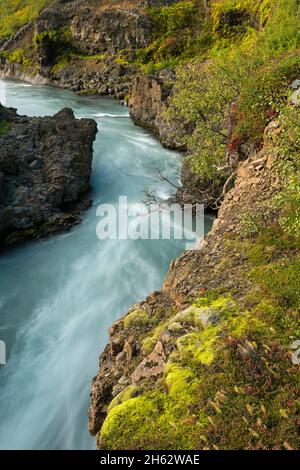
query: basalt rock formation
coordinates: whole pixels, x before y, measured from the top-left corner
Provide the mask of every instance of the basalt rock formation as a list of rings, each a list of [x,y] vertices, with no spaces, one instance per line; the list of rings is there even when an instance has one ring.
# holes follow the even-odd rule
[[[1,247],[14,245],[26,239],[47,236],[60,231],[64,231],[79,221],[80,212],[89,205],[89,200],[84,198],[89,189],[93,149],[93,144],[97,131],[96,123],[89,119],[76,120],[71,109],[64,109],[52,117],[38,118],[31,118],[17,115],[15,110],[0,106],[0,122],[2,131],[0,135],[0,243]]]
[[[35,20],[24,27],[12,38],[3,44],[1,49],[2,53],[0,72],[2,76],[16,76],[28,80],[46,80],[54,84],[79,92],[95,94],[111,94],[123,100],[129,93],[137,68],[121,60],[116,60],[123,51],[130,55],[130,51],[145,47],[152,41],[152,24],[144,9],[148,6],[159,6],[171,4],[171,0],[143,1],[135,2],[124,0],[109,1],[105,0],[100,1],[95,4],[86,0],[56,0],[43,10]],[[13,51],[21,51],[27,58],[14,56]]]
[[[175,149],[184,150],[185,146],[180,138],[180,134],[174,125],[164,116],[168,108],[168,99],[172,91],[175,80],[175,72],[165,70],[154,76],[149,76],[143,75],[139,76],[134,80],[129,101],[129,112],[132,119],[136,124],[148,129],[158,136],[162,144],[168,148]]]

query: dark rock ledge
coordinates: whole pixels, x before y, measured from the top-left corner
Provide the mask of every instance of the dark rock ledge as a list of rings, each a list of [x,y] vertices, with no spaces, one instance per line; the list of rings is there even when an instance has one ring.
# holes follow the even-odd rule
[[[45,237],[68,229],[80,221],[80,213],[90,205],[86,194],[90,188],[89,183],[93,151],[93,145],[97,132],[97,125],[93,120],[87,119],[76,120],[71,109],[64,109],[52,117],[32,118],[18,115],[15,110],[6,108],[0,105],[0,249],[15,245],[27,239]]]

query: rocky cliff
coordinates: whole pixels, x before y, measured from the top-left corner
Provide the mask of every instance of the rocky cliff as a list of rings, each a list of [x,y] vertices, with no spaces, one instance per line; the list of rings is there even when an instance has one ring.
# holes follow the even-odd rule
[[[137,67],[128,63],[127,59],[122,58],[122,53],[126,52],[127,58],[150,43],[152,38],[152,24],[145,11],[145,7],[167,5],[174,2],[165,0],[134,2],[123,0],[108,1],[104,0],[94,3],[87,0],[56,0],[51,3],[49,7],[44,9],[36,19],[24,27],[12,38],[2,45],[1,76],[17,76],[27,80],[44,80],[78,92],[97,94],[111,94],[121,99],[125,98],[130,91],[133,80],[138,71]]]
[[[284,237],[278,227],[279,212],[270,203],[281,188],[273,139],[282,132],[282,127],[273,121],[266,130],[264,148],[239,166],[236,185],[226,196],[212,229],[198,249],[186,252],[172,264],[162,290],[151,294],[147,299],[136,305],[110,329],[110,341],[100,359],[100,371],[92,382],[89,416],[90,432],[97,436],[98,448],[105,449],[234,449],[296,448],[298,444],[295,391],[297,386],[298,366],[292,364],[290,347],[293,336],[296,302],[285,308],[283,298],[277,303],[273,298],[288,293],[281,286],[278,293],[270,291],[267,276],[278,277],[278,285],[285,284],[284,276],[280,281],[280,266],[295,263],[295,246],[287,244],[283,251],[280,246]],[[261,276],[250,275],[254,266]],[[293,278],[295,290],[299,283]]]
[[[67,229],[79,221],[79,213],[90,204],[84,197],[89,189],[89,182],[91,171],[93,144],[97,131],[96,123],[92,120],[85,119],[79,120],[75,119],[72,110],[64,109],[53,117],[37,118],[31,118],[17,115],[14,110],[5,108],[0,105],[0,123],[1,127],[0,144],[0,247],[13,245],[29,238],[43,237]]]
[[[129,110],[131,118],[136,124],[148,129],[155,133],[159,138],[162,144],[168,148],[184,150],[185,146],[181,139],[180,133],[174,124],[167,119],[165,115],[168,108],[168,101],[174,85],[175,79],[175,73],[171,70],[164,70],[154,76],[141,75],[135,78],[132,85],[129,102]]]

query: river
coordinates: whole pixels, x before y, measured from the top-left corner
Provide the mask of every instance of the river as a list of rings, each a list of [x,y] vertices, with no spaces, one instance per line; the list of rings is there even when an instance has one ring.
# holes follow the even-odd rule
[[[7,345],[7,364],[0,367],[0,449],[95,449],[95,442],[87,430],[87,414],[90,383],[98,368],[98,358],[108,339],[108,329],[115,320],[125,313],[132,304],[142,299],[152,291],[160,288],[170,262],[184,250],[184,241],[152,240],[99,240],[96,235],[96,227],[99,219],[96,215],[96,207],[104,202],[117,205],[119,195],[126,195],[130,203],[140,203],[145,188],[157,186],[161,195],[166,198],[172,191],[166,183],[155,183],[153,173],[156,168],[176,181],[180,166],[180,154],[163,148],[154,136],[133,124],[128,115],[128,110],[113,99],[80,97],[70,92],[47,86],[29,85],[12,81],[0,81],[0,100],[3,104],[17,108],[19,113],[31,116],[51,115],[66,106],[73,109],[77,117],[91,117],[97,121],[99,132],[94,147],[92,186],[93,206],[85,213],[82,223],[66,233],[46,240],[31,242],[0,255],[0,337]],[[207,228],[211,221],[206,219]]]

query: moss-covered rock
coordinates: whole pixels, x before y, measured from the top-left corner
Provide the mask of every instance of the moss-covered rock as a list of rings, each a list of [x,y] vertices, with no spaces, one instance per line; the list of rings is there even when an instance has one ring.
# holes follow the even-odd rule
[[[136,328],[142,328],[150,324],[150,319],[148,313],[144,310],[138,310],[140,309],[130,312],[124,319],[124,326],[126,329],[135,327]]]
[[[111,402],[108,409],[108,413],[116,406],[120,405],[128,400],[137,396],[139,391],[138,387],[134,385],[131,385],[126,388],[115,397]]]

